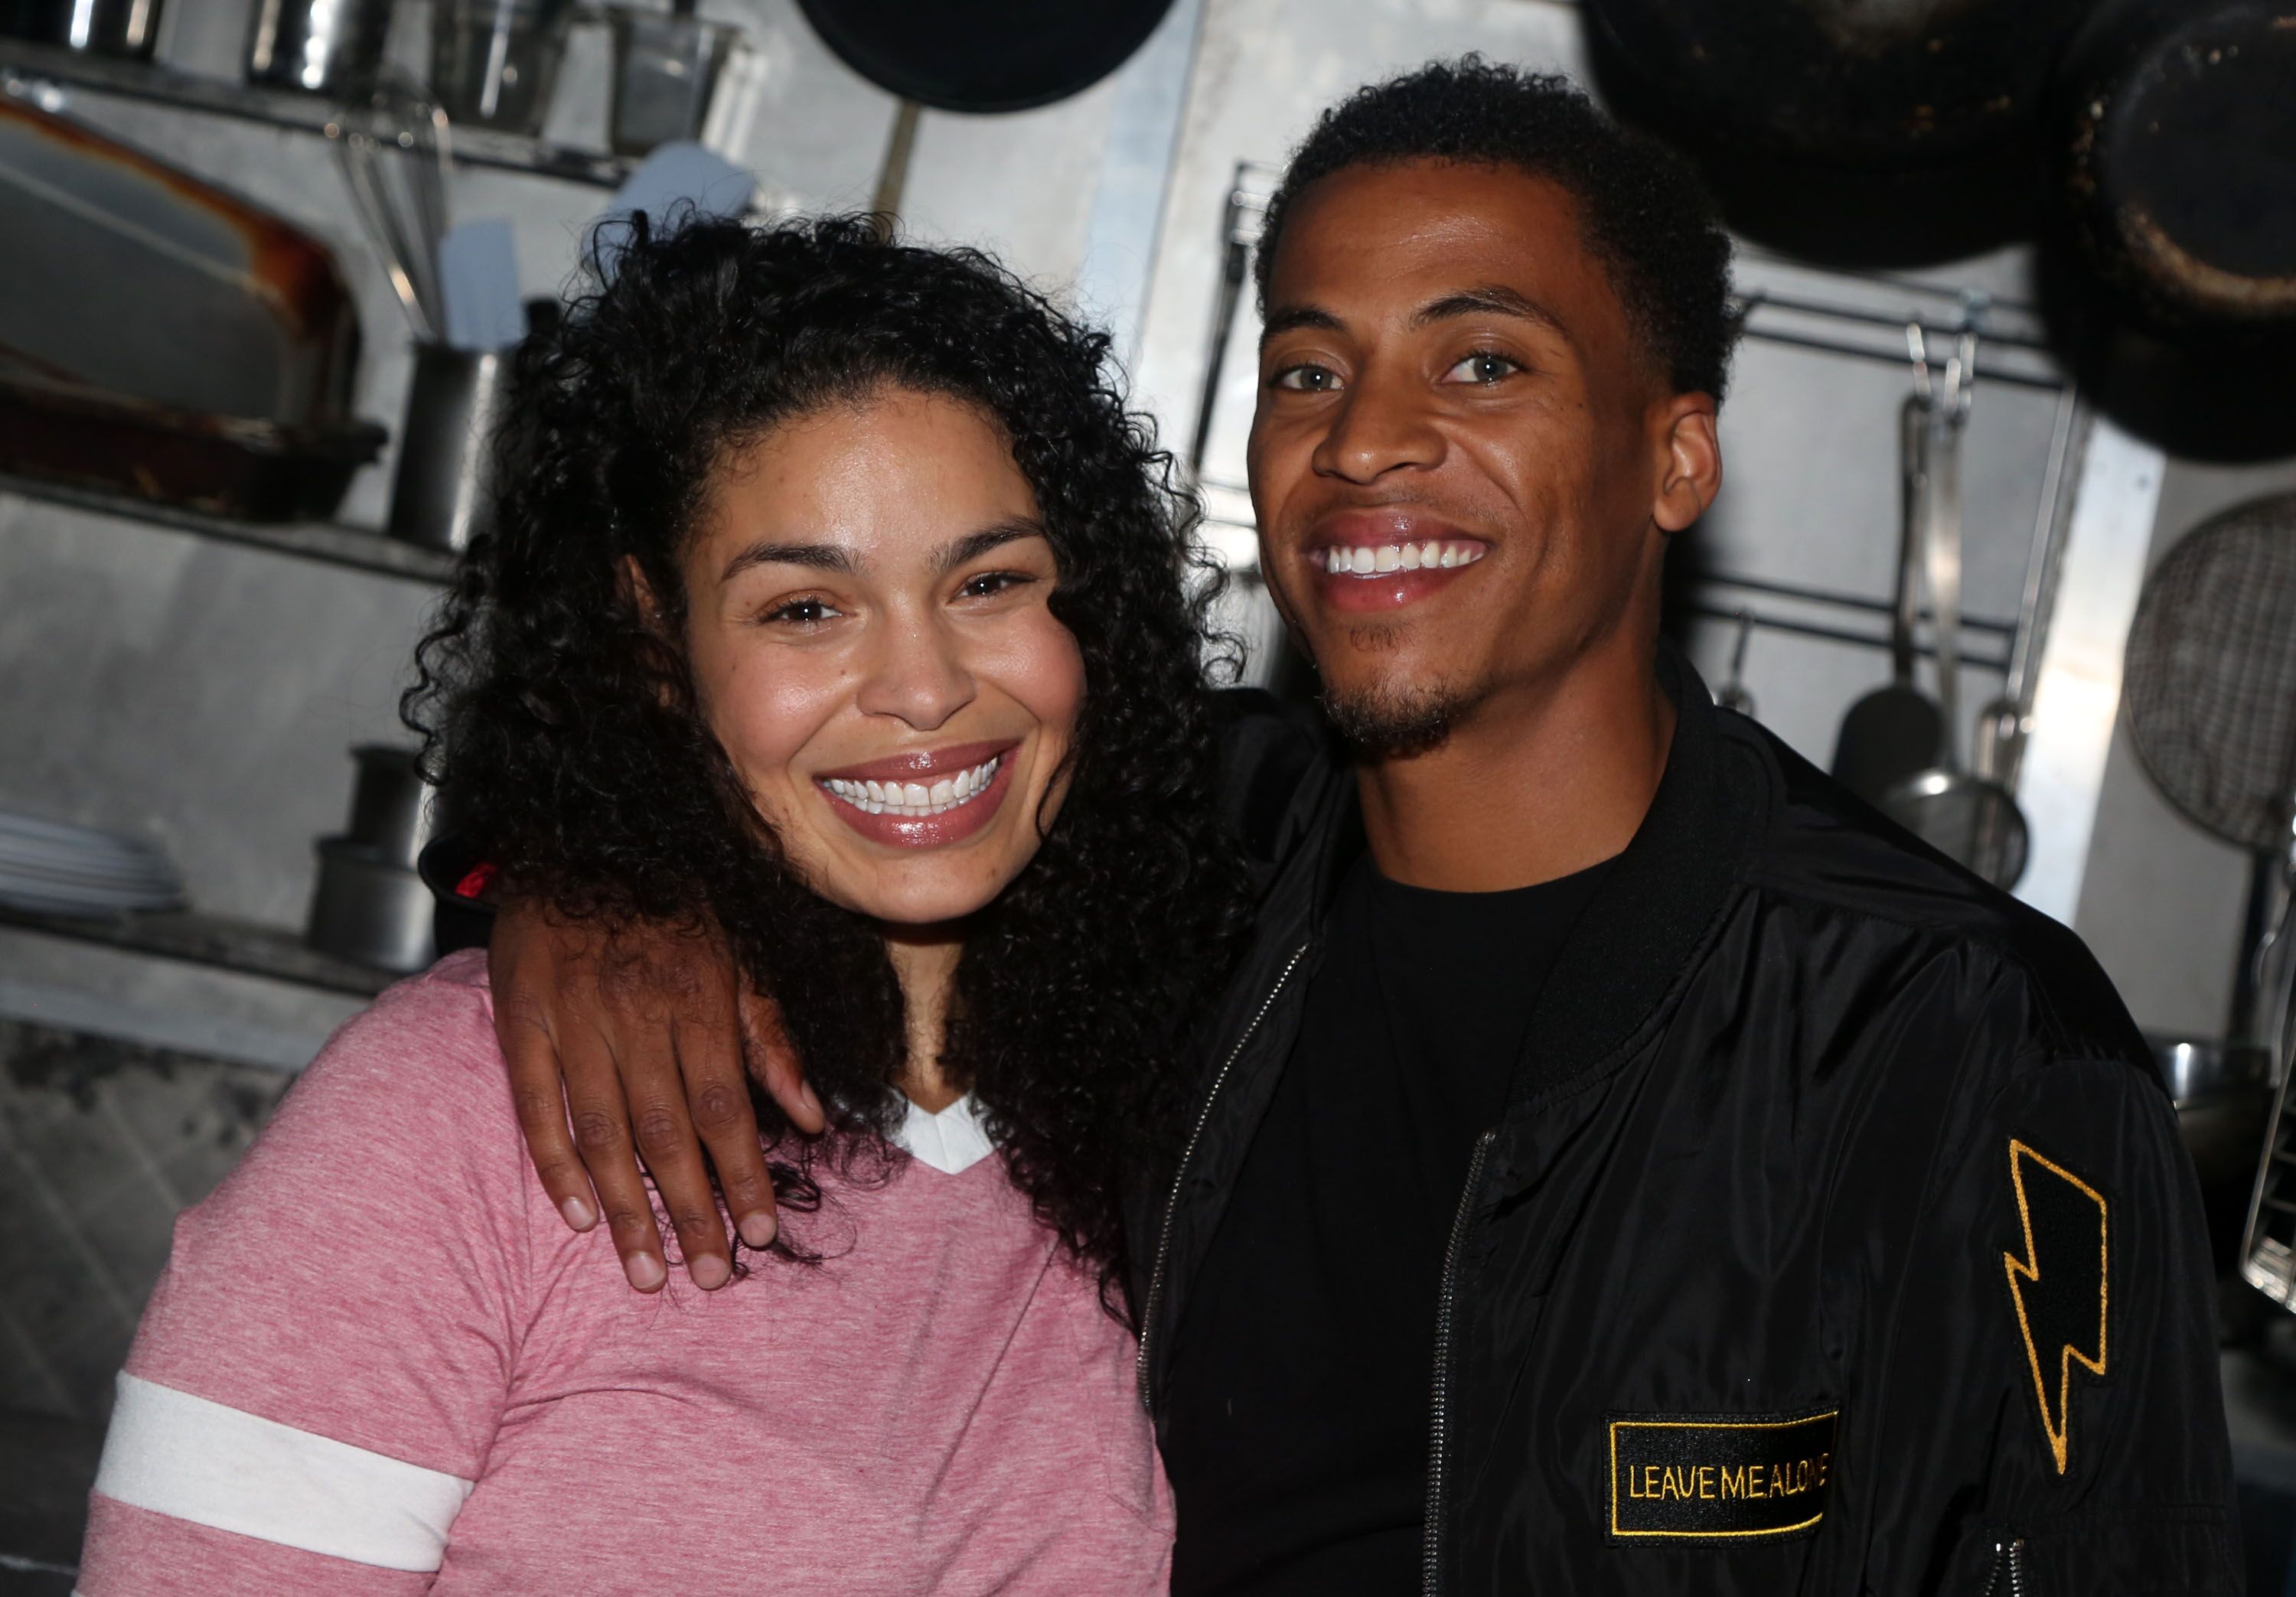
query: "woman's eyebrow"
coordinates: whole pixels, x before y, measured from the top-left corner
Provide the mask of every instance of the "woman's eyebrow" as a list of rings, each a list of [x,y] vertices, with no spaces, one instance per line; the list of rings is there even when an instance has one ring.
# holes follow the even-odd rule
[[[850,550],[836,545],[758,542],[747,546],[731,558],[721,573],[720,583],[728,582],[751,567],[767,564],[792,564],[849,575],[859,575],[859,566]]]
[[[955,540],[944,546],[934,557],[933,567],[936,575],[943,575],[988,552],[1011,542],[1046,536],[1046,529],[1040,522],[1024,518],[992,525]]]

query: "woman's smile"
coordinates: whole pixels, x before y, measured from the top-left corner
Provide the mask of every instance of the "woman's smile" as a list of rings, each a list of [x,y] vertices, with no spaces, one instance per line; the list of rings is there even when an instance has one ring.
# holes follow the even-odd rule
[[[974,835],[991,821],[1009,791],[1018,741],[975,743],[892,757],[815,777],[833,814],[866,839],[897,848],[926,848],[947,846]]]

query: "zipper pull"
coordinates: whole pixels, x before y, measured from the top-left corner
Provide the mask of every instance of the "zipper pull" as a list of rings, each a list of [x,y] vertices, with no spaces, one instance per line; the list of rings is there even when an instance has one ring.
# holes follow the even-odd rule
[[[2024,1597],[2021,1564],[2023,1544],[2022,1537],[1995,1542],[1994,1563],[1982,1597]],[[2005,1574],[2008,1577],[2005,1588],[2002,1583]]]

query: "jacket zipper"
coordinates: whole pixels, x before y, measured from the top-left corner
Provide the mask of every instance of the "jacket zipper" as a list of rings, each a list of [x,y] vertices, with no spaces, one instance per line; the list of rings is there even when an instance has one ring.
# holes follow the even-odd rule
[[[1432,1380],[1430,1459],[1425,1498],[1423,1549],[1423,1590],[1431,1597],[1439,1590],[1442,1498],[1444,1494],[1447,1434],[1447,1392],[1454,1319],[1456,1278],[1480,1187],[1487,1158],[1498,1133],[1496,1126],[1482,1132],[1474,1147],[1464,1187],[1446,1250],[1437,1310],[1435,1362]]]
[[[1292,955],[1212,1081],[1184,1147],[1170,1187],[1141,1322],[1141,1333],[1136,1355],[1138,1396],[1143,1409],[1153,1415],[1150,1380],[1151,1337],[1160,1297],[1179,1196],[1190,1164],[1222,1087],[1236,1062],[1305,954],[1309,945],[1302,944]]]
[[[1994,1568],[1985,1588],[1983,1597],[2026,1597],[2022,1577],[2021,1556],[2024,1544],[2021,1537],[1996,1543]],[[2008,1577],[2006,1588],[2002,1584],[2005,1572]]]

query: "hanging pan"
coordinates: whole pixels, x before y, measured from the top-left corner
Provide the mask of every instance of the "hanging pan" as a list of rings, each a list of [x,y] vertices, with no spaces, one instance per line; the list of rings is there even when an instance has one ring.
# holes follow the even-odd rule
[[[2296,12],[2255,0],[2106,0],[2082,28],[2054,70],[2045,111],[2060,206],[2070,242],[2084,266],[2121,301],[2156,325],[2185,330],[2296,331]]]
[[[964,112],[1011,112],[1043,106],[1078,93],[1113,71],[1144,44],[1173,2],[1168,0],[800,0],[801,9],[826,45],[855,71],[904,100],[937,110]]]

